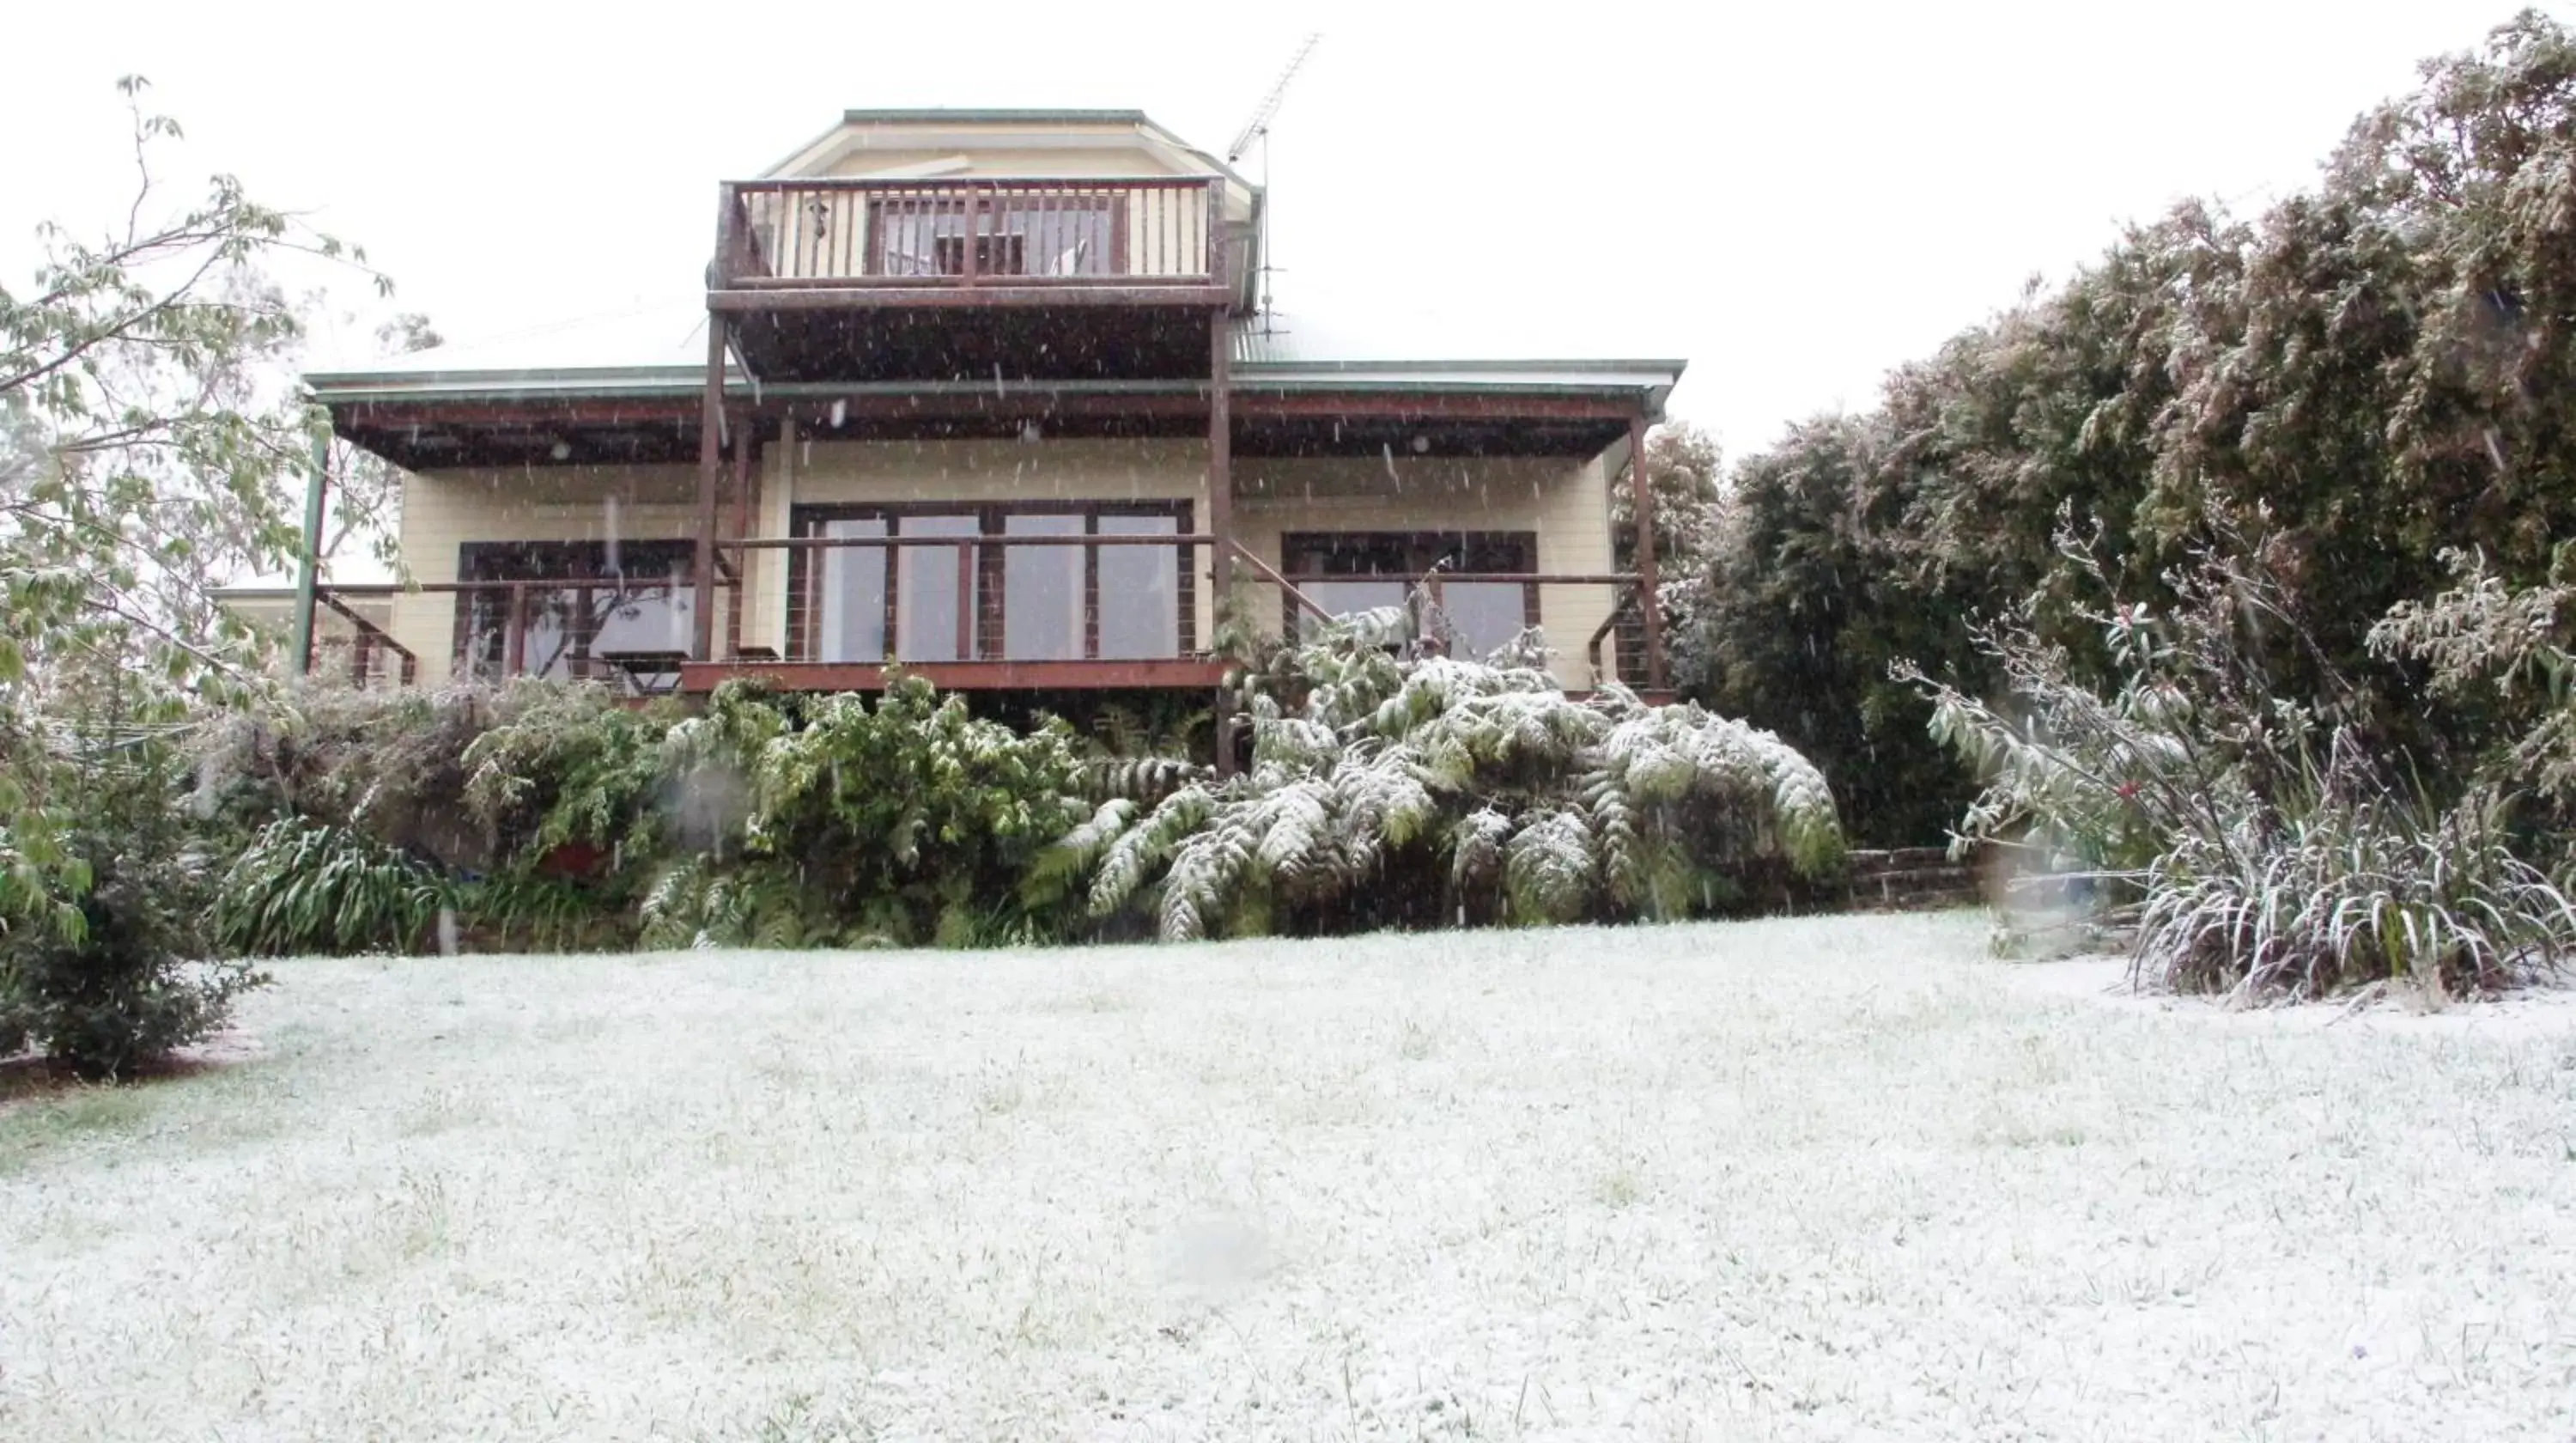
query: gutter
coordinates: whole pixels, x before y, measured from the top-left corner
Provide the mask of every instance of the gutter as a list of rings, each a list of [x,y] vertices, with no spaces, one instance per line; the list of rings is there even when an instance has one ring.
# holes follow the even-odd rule
[[[1621,391],[1667,389],[1679,379],[1685,364],[1679,361],[1451,362],[1236,362],[1231,375],[1235,391],[1356,390],[1420,390],[1436,392]],[[662,399],[702,396],[704,373],[668,367],[622,370],[320,374],[304,378],[314,400],[325,405],[441,400]],[[901,395],[973,395],[996,391],[993,382],[781,382],[761,384],[730,371],[723,387],[728,396],[745,398]],[[1202,394],[1205,381],[1006,382],[1003,391],[1089,395]]]

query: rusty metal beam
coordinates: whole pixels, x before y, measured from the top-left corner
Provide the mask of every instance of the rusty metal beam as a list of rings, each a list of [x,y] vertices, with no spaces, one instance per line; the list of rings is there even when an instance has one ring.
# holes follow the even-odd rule
[[[952,547],[964,544],[988,547],[1133,546],[1178,547],[1215,544],[1217,537],[1206,534],[1100,533],[1070,539],[1060,535],[1034,534],[979,534],[963,542],[956,536],[811,536],[755,539],[721,543],[728,548],[744,550],[807,550],[865,548]]]
[[[1223,309],[1232,299],[1223,288],[1198,282],[1166,286],[1116,285],[1030,285],[922,286],[782,285],[707,292],[709,310],[728,314],[796,310],[844,310],[892,307],[923,308],[1077,306],[1162,306]]]
[[[903,663],[893,669],[901,674],[921,677],[944,691],[1005,690],[1187,689],[1215,687],[1228,670],[1225,662],[1186,658],[1103,661],[927,661]],[[870,663],[691,661],[681,667],[681,688],[690,692],[708,691],[724,679],[759,678],[790,691],[882,691],[889,666]]]
[[[1264,392],[1255,379],[1245,383],[1236,396],[1236,412],[1247,419],[1390,419],[1413,420],[1472,419],[1482,420],[1561,419],[1621,420],[1635,415],[1633,401],[1612,397],[1521,395],[1389,391],[1305,392]]]
[[[464,425],[483,423],[516,425],[559,424],[690,424],[699,413],[700,403],[696,398],[640,397],[626,398],[531,398],[525,401],[375,401],[334,403],[331,408],[342,429],[391,429],[425,424]]]
[[[752,429],[780,419],[822,424],[837,414],[846,422],[1006,418],[1154,419],[1192,422],[1209,414],[1213,400],[1197,386],[1154,392],[1086,392],[1048,381],[1019,381],[1002,389],[926,390],[897,394],[877,390],[838,395],[809,384],[744,411],[744,397],[734,398]],[[1634,416],[1633,407],[1608,398],[1383,392],[1269,393],[1236,381],[1227,404],[1239,421],[1364,421],[1430,423],[1445,421],[1624,421]],[[354,435],[424,428],[498,428],[555,425],[694,426],[703,410],[703,398],[640,397],[631,399],[345,403],[333,408],[342,433]]]

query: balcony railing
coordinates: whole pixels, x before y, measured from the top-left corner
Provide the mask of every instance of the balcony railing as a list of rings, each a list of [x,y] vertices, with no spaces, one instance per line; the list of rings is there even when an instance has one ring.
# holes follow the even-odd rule
[[[722,189],[715,290],[818,287],[940,290],[984,286],[1065,288],[1205,287],[1224,283],[1223,182],[1208,178],[1159,177],[1046,180],[893,180],[869,178],[806,178],[727,183]]]
[[[409,589],[453,596],[464,613],[455,672],[487,676],[545,674],[607,681],[633,691],[708,690],[727,675],[758,675],[793,690],[871,689],[882,684],[884,653],[912,651],[903,661],[941,686],[1043,689],[1214,685],[1225,665],[1205,651],[1187,589],[1158,603],[1172,641],[1139,651],[1104,645],[1098,582],[1091,582],[1082,612],[1057,609],[1035,619],[1063,623],[1063,636],[1088,632],[1082,646],[1013,646],[1007,614],[985,604],[1007,596],[1009,568],[1000,568],[1001,592],[987,593],[973,567],[952,564],[955,605],[937,610],[945,646],[905,648],[904,585],[869,592],[886,621],[870,646],[831,648],[811,626],[783,659],[773,648],[727,643],[713,660],[689,659],[677,624],[660,646],[609,636],[595,624],[566,626],[566,597],[599,591],[597,576],[423,583]],[[898,552],[996,554],[1030,548],[1036,557],[1077,551],[1093,569],[1105,550],[1168,552],[1182,571],[1190,548],[1224,544],[1255,585],[1276,588],[1292,635],[1306,618],[1326,622],[1341,613],[1303,588],[1352,578],[1281,572],[1246,547],[1205,534],[953,537],[822,536],[720,541],[720,553],[793,552],[889,557]],[[1444,591],[1462,586],[1501,585],[1552,588],[1609,587],[1614,605],[1583,646],[1594,679],[1609,678],[1602,648],[1622,618],[1638,606],[1638,577],[1628,573],[1434,573],[1394,579],[1406,585],[1405,610],[1429,649],[1439,649],[1423,608],[1444,609]],[[347,608],[347,601],[401,596],[401,585],[324,586],[320,601],[357,622],[357,646],[312,670],[343,670],[358,686],[414,683],[417,658],[390,635]],[[746,587],[729,569],[720,569],[712,584],[739,625]],[[630,593],[680,607],[690,604],[688,587],[644,585]],[[1662,676],[1637,677],[1649,695],[1661,695]],[[1118,603],[1131,619],[1141,613],[1132,596]]]

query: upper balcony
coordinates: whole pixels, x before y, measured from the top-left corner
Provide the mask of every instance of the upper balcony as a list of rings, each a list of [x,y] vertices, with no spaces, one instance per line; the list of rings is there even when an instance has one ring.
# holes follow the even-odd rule
[[[1209,323],[1239,299],[1241,227],[1227,224],[1225,180],[1212,176],[1087,177],[1061,179],[796,177],[726,183],[721,189],[717,255],[710,272],[709,308],[731,316],[742,359],[764,380],[962,380],[1186,377],[1206,374]]]

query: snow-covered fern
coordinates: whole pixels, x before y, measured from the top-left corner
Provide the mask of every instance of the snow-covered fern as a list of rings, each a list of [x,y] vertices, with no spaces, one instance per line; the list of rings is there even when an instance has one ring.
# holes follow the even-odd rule
[[[1252,770],[1228,782],[1190,781],[1150,808],[1105,805],[1041,857],[1032,885],[1069,886],[1086,874],[1095,916],[1145,906],[1169,941],[1292,925],[1315,928],[1473,918],[1537,921],[1688,914],[1746,894],[1740,874],[1762,867],[1815,877],[1838,866],[1843,844],[1830,793],[1815,768],[1771,734],[1690,706],[1650,708],[1616,685],[1583,699],[1568,697],[1542,668],[1543,645],[1526,637],[1501,666],[1437,656],[1403,660],[1393,650],[1404,618],[1391,611],[1334,627],[1246,672],[1246,713],[1252,728]]]

